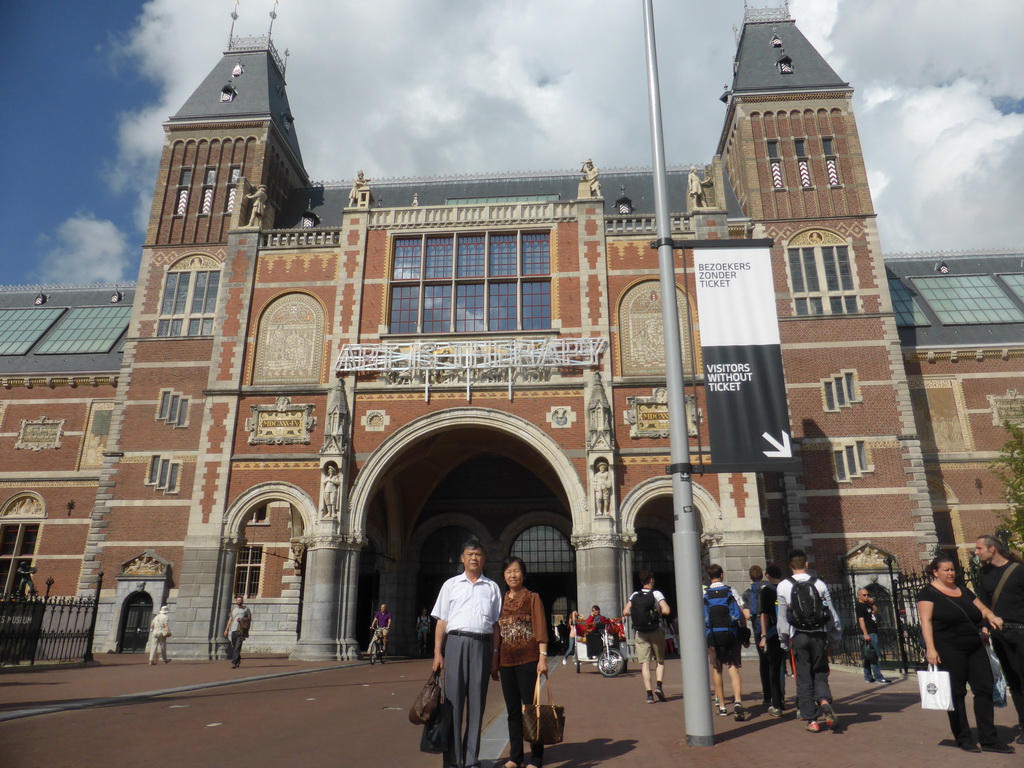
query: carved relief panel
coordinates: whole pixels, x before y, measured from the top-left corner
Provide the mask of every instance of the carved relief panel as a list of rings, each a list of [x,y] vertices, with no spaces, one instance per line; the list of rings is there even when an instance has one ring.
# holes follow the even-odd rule
[[[290,294],[273,301],[262,315],[259,329],[253,379],[253,384],[320,383],[324,351],[324,312],[318,301],[307,294]]]
[[[646,281],[635,286],[628,291],[620,304],[619,319],[622,375],[629,376],[656,375],[665,376],[664,337],[662,319],[662,302],[659,284],[655,281]],[[693,373],[694,362],[690,353],[690,339],[688,319],[689,305],[686,294],[678,289],[676,295],[679,317],[684,373]],[[698,357],[696,364],[700,366],[699,337],[695,336],[693,346]]]

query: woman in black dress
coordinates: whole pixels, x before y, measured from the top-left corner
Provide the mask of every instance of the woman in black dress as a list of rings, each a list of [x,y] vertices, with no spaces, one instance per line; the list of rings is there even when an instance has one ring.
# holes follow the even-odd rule
[[[994,722],[993,688],[994,680],[980,632],[987,635],[988,629],[982,626],[983,620],[998,630],[1003,622],[979,601],[970,590],[956,584],[956,571],[949,555],[943,554],[934,558],[927,569],[932,578],[931,584],[920,591],[917,597],[922,633],[926,647],[926,661],[950,673],[954,710],[948,713],[951,730],[960,749],[972,752],[984,751],[1011,754],[1014,749],[999,742]],[[980,744],[980,750],[972,735],[966,712],[966,689],[968,682],[971,688]]]

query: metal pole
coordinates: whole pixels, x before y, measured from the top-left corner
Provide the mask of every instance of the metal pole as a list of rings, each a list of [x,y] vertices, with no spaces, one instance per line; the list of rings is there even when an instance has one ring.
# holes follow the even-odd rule
[[[687,744],[693,746],[712,746],[714,742],[702,594],[701,553],[697,510],[693,506],[692,479],[685,408],[684,385],[668,199],[652,0],[643,0],[653,163],[656,224],[664,336],[670,434],[670,445],[674,519],[673,543],[676,593],[679,604],[680,651]]]

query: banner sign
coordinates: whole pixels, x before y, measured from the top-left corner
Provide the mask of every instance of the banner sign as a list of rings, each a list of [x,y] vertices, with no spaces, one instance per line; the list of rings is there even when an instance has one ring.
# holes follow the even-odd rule
[[[781,471],[799,468],[800,462],[793,455],[770,253],[771,241],[754,240],[750,241],[698,241],[685,247],[693,249],[706,403],[705,414],[709,432],[712,471],[727,472]]]

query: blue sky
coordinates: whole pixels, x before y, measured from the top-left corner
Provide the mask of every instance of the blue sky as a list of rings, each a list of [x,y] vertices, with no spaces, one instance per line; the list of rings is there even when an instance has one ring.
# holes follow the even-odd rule
[[[644,80],[641,4],[584,0],[380,0],[371,4],[356,0],[280,0],[273,38],[280,52],[288,49],[289,96],[310,177],[345,182],[361,167],[370,178],[515,170],[574,169],[588,156],[603,168],[650,165]],[[0,285],[134,280],[167,116],[175,112],[222,55],[234,0],[115,0],[103,4],[7,2],[0,34],[0,61],[8,75],[6,120],[0,123],[0,136],[9,148],[0,193]],[[802,30],[857,92],[855,105],[885,252],[1022,247],[1024,140],[1024,46],[1019,45],[1024,13],[1020,0],[978,0],[968,12],[955,0],[901,0],[897,15],[890,0],[792,0],[788,7]],[[742,23],[741,1],[655,0],[668,161],[677,164],[708,163],[715,150],[725,108],[717,99],[731,76],[734,26]],[[240,0],[236,33],[265,34],[274,0]]]

